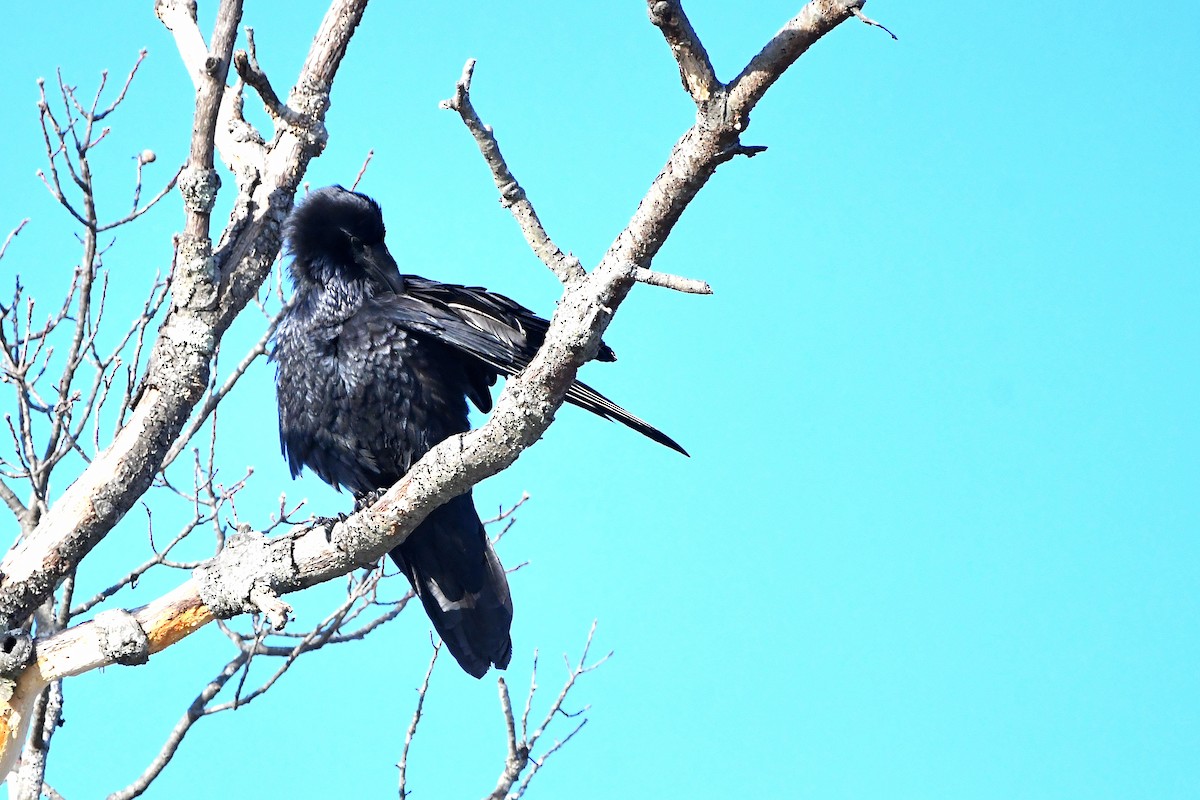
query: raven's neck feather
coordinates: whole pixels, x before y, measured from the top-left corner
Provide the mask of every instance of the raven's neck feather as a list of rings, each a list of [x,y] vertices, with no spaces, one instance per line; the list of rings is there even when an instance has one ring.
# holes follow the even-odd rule
[[[344,272],[324,259],[317,259],[311,266],[312,279],[303,281],[297,286],[296,311],[318,324],[334,324],[343,322],[357,313],[363,305],[383,291],[373,282],[362,278],[349,279]]]

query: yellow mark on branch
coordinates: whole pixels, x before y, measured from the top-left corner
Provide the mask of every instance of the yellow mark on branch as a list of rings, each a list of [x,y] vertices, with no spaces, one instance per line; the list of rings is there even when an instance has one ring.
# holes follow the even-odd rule
[[[180,609],[178,614],[158,621],[147,632],[150,653],[156,653],[174,644],[215,619],[208,607],[202,603],[197,606]]]

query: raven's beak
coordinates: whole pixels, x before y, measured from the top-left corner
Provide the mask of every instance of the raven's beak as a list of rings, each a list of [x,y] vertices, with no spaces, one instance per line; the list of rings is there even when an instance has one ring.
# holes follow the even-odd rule
[[[363,265],[370,274],[397,294],[403,293],[406,287],[403,279],[399,272],[398,265],[388,250],[385,244],[380,243],[366,248],[362,251],[361,257]]]

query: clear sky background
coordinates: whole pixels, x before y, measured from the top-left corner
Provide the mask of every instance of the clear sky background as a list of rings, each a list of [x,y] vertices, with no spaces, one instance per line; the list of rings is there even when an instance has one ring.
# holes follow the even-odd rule
[[[585,368],[585,379],[685,444],[690,460],[571,408],[514,467],[476,489],[484,511],[533,495],[500,551],[506,563],[532,562],[512,578],[516,615],[510,682],[522,693],[534,647],[543,653],[542,687],[551,695],[564,676],[559,653],[577,656],[593,617],[599,620],[595,649],[615,656],[581,683],[568,706],[592,705],[588,727],[534,781],[533,797],[1106,798],[1200,796],[1200,387],[1199,12],[1189,3],[1145,15],[1111,0],[1068,9],[1035,2],[963,5],[874,1],[866,8],[901,37],[847,22],[802,58],[757,108],[744,141],[770,150],[723,166],[678,225],[654,266],[712,282],[712,298],[638,286],[607,334],[621,361]],[[369,148],[377,153],[360,188],[381,201],[401,268],[441,280],[485,284],[549,315],[559,288],[522,241],[457,115],[439,109],[468,57],[479,58],[473,97],[555,240],[592,266],[617,234],[695,113],[661,36],[634,3],[372,4],[335,83],[328,150],[307,172],[312,186],[352,181]],[[125,213],[136,151],[154,148],[159,178],[185,160],[194,94],[169,36],[145,3],[9,4],[4,13],[0,229],[33,218],[0,267],[3,287],[17,274],[49,308],[79,255],[68,220],[33,175],[43,164],[34,79],[59,67],[87,93],[103,69],[122,77],[143,46],[150,52],[96,164],[105,217]],[[429,654],[426,620],[417,609],[366,640],[303,658],[286,680],[250,707],[200,722],[149,798],[392,796],[402,739]],[[66,683],[66,726],[55,739],[49,781],[69,799],[103,796],[134,779],[231,648],[214,628],[136,668],[110,668]],[[503,767],[504,735],[493,674],[476,683],[446,659],[433,677],[426,718],[410,756],[410,786],[420,798],[484,796]],[[271,367],[260,362],[224,413],[221,458],[227,479],[256,467],[240,512],[263,524],[282,490],[331,515],[350,505],[311,476],[292,483],[278,455]],[[723,80],[731,78],[800,4],[771,0],[746,5],[694,0],[685,4]],[[154,270],[166,270],[182,213],[175,197],[119,237],[104,261],[118,279],[113,304],[133,307]],[[281,90],[293,81],[323,12],[321,1],[247,3],[262,63]],[[94,589],[146,552],[144,512],[137,512],[85,564],[80,583]],[[263,329],[257,316],[235,330],[222,374]],[[172,572],[119,599],[138,606],[184,577]],[[300,601],[309,622],[340,589]],[[207,32],[216,4],[200,2]]]

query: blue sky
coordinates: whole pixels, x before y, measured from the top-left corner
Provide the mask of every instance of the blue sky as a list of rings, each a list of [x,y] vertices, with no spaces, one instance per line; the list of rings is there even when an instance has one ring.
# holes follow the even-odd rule
[[[1113,1],[1066,13],[1026,2],[965,8],[875,1],[866,8],[901,37],[848,22],[803,57],[756,109],[745,143],[769,145],[765,155],[724,165],[676,227],[655,268],[709,280],[716,294],[706,299],[638,286],[607,334],[621,361],[585,368],[584,379],[684,443],[689,460],[571,408],[514,467],[476,489],[483,510],[533,495],[500,552],[506,563],[532,562],[512,579],[517,615],[510,683],[524,688],[532,649],[542,650],[544,692],[558,688],[563,651],[576,657],[593,617],[600,619],[595,649],[615,656],[580,685],[571,705],[592,704],[589,726],[534,781],[534,796],[1117,798],[1187,798],[1200,792],[1199,377],[1198,13],[1191,5],[1141,19]],[[549,314],[558,290],[498,203],[483,162],[455,114],[438,110],[468,57],[479,58],[473,98],[556,241],[592,265],[617,235],[694,113],[666,47],[639,3],[534,4],[372,5],[335,85],[327,151],[308,171],[310,184],[350,183],[369,148],[377,153],[360,188],[381,201],[401,268],[443,280],[484,284]],[[284,682],[251,707],[200,722],[149,797],[387,795],[428,652],[426,619],[414,612],[364,641],[306,657]],[[15,271],[39,298],[54,298],[78,252],[65,218],[33,175],[43,165],[34,80],[58,67],[89,92],[103,68],[122,76],[142,46],[151,51],[95,167],[112,215],[125,212],[134,152],[153,147],[159,176],[185,159],[193,95],[169,37],[146,4],[80,4],[63,23],[24,5],[5,12],[1,229],[32,218],[0,267],[6,287]],[[49,780],[69,799],[120,789],[140,772],[199,689],[229,656],[226,641],[212,629],[134,669],[115,668],[67,682],[67,725],[56,737]],[[476,683],[446,662],[439,667],[409,765],[417,797],[483,796],[503,767],[503,732],[493,676]],[[309,476],[293,484],[277,455],[271,368],[260,363],[225,413],[221,460],[228,475],[256,467],[240,512],[263,521],[282,490],[331,515],[350,504]],[[729,79],[799,5],[767,0],[746,9],[710,1],[685,4],[723,79]],[[120,235],[105,262],[120,278],[114,304],[140,303],[137,288],[170,263],[170,234],[183,226],[175,198]],[[272,4],[248,3],[261,61],[279,88],[294,78],[322,13],[321,2],[295,2],[284,15]],[[146,551],[144,513],[130,517],[85,565],[80,582],[94,587]],[[237,327],[222,373],[262,330],[259,318]],[[182,578],[169,573],[122,599],[138,605]],[[336,586],[299,604],[314,616],[338,593]]]

